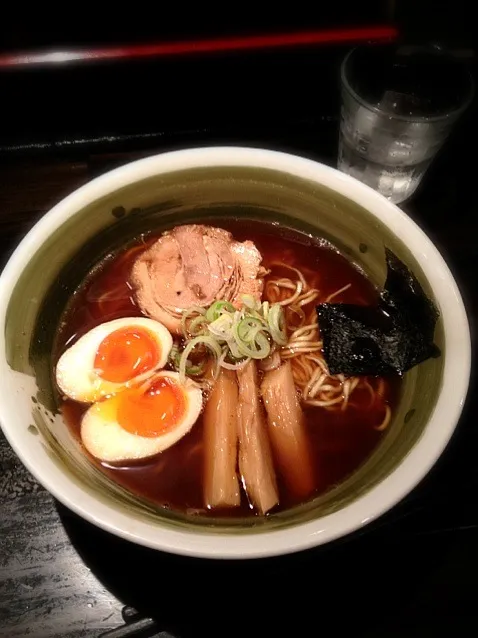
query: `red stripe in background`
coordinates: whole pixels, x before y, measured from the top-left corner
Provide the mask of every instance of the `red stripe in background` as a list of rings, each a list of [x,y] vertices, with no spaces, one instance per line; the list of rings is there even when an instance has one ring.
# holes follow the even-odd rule
[[[399,30],[391,26],[372,26],[363,28],[321,30],[215,39],[147,44],[148,45],[132,45],[87,49],[41,52],[32,52],[0,54],[0,68],[34,65],[57,64],[79,61],[86,62],[90,61],[175,56],[202,53],[214,53],[238,51],[340,43],[356,43],[366,41],[387,41],[396,39]]]

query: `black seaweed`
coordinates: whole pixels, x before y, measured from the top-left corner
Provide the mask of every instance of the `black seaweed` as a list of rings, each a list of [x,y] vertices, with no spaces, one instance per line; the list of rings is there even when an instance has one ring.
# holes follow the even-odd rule
[[[377,306],[363,306],[343,303],[331,304],[325,303],[317,306],[318,319],[323,343],[324,356],[331,374],[344,374],[348,376],[367,375],[383,375],[393,373],[402,374],[413,367],[431,357],[440,356],[440,351],[433,341],[435,327],[439,314],[434,304],[425,294],[417,279],[392,251],[386,248],[387,278]]]

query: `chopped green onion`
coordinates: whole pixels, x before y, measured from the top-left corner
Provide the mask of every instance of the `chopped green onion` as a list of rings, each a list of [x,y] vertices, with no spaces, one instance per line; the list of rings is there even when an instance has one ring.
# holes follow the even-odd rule
[[[234,312],[234,306],[230,302],[226,301],[216,301],[210,306],[206,312],[206,318],[209,323],[213,322],[219,318],[224,311],[229,312]]]
[[[239,361],[235,363],[230,363],[225,360],[228,354],[227,350],[224,350],[219,361],[220,362],[220,366],[228,370],[234,370],[232,371],[238,370],[244,367],[250,360],[250,358],[244,358]]]
[[[205,316],[201,315],[191,321],[187,328],[189,335],[193,337],[202,335],[207,334],[208,328],[208,323]]]
[[[233,332],[238,350],[243,356],[250,357],[254,359],[259,359],[266,358],[270,351],[270,344],[266,336],[262,332],[258,332],[255,336],[254,340],[247,342],[241,339],[238,333],[238,324],[233,325]]]
[[[169,359],[176,371],[179,371],[180,361],[181,357],[181,353],[178,344],[174,343],[170,352]],[[186,362],[186,374],[188,375],[197,376],[203,373],[204,369],[204,363],[202,362],[198,365],[192,365],[188,358]]]
[[[216,301],[208,308],[193,307],[184,312],[182,318],[183,335],[188,339],[181,354],[178,348],[171,355],[181,375],[199,375],[204,371],[204,365],[194,366],[187,358],[198,345],[206,346],[214,355],[216,360],[216,375],[221,367],[232,370],[240,369],[250,359],[264,359],[273,351],[273,347],[287,345],[287,335],[283,309],[278,303],[272,304],[266,301],[262,303],[251,295],[243,295],[241,299],[243,306],[239,311],[230,302],[223,300]]]
[[[170,351],[169,355],[169,359],[172,365],[173,365],[177,370],[179,366],[180,352],[178,345],[174,342],[173,345]]]
[[[278,345],[285,346],[287,343],[287,337],[285,325],[284,314],[282,308],[279,304],[273,304],[270,308],[268,315],[268,321],[270,328],[270,333],[273,339]]]
[[[189,328],[187,324],[188,319],[192,318],[198,315],[202,317],[206,315],[206,309],[199,306],[193,306],[187,310],[183,312],[181,319],[181,326],[183,334],[185,335],[189,334]]]
[[[204,372],[205,364],[206,363],[202,362],[198,365],[192,365],[188,358],[186,365],[186,369],[185,371],[186,375],[197,376],[201,375]]]
[[[243,304],[244,307],[251,310],[259,310],[261,306],[261,304],[254,296],[249,294],[244,294],[246,295],[242,295],[241,300]]]
[[[243,355],[238,348],[236,342],[232,336],[231,334],[231,337],[227,342],[230,352],[233,358],[238,359],[242,359]]]
[[[227,341],[231,334],[233,320],[230,314],[222,314],[215,320],[209,324],[208,329],[211,334],[220,339]]]
[[[218,362],[222,353],[220,346],[214,338],[209,336],[198,336],[189,341],[182,352],[179,364],[179,369],[180,379],[184,382],[186,375],[186,371],[188,359],[189,356],[196,347],[200,345],[206,346],[215,356]]]
[[[250,341],[254,339],[254,335],[264,327],[261,321],[254,317],[247,316],[237,324],[237,334],[239,339],[243,341]]]

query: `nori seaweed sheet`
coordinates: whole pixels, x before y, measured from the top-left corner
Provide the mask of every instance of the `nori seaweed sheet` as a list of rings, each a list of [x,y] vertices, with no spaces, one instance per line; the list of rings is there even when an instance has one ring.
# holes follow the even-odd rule
[[[323,354],[331,374],[343,374],[347,376],[401,374],[431,357],[440,356],[440,350],[433,342],[435,326],[439,313],[432,301],[427,297],[415,276],[392,251],[386,248],[387,278],[377,306],[366,306],[338,303],[334,304],[324,303],[317,306],[318,321],[323,342]]]

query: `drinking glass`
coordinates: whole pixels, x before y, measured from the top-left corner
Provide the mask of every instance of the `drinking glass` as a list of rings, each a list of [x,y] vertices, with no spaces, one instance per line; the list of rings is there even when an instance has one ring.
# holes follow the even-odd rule
[[[473,93],[473,85],[470,74],[461,62],[437,48],[383,45],[377,46],[370,45],[352,50],[342,63],[341,76],[342,107],[341,112],[338,167],[378,191],[394,203],[404,202],[413,194],[437,152],[445,141],[456,122],[471,100]]]

